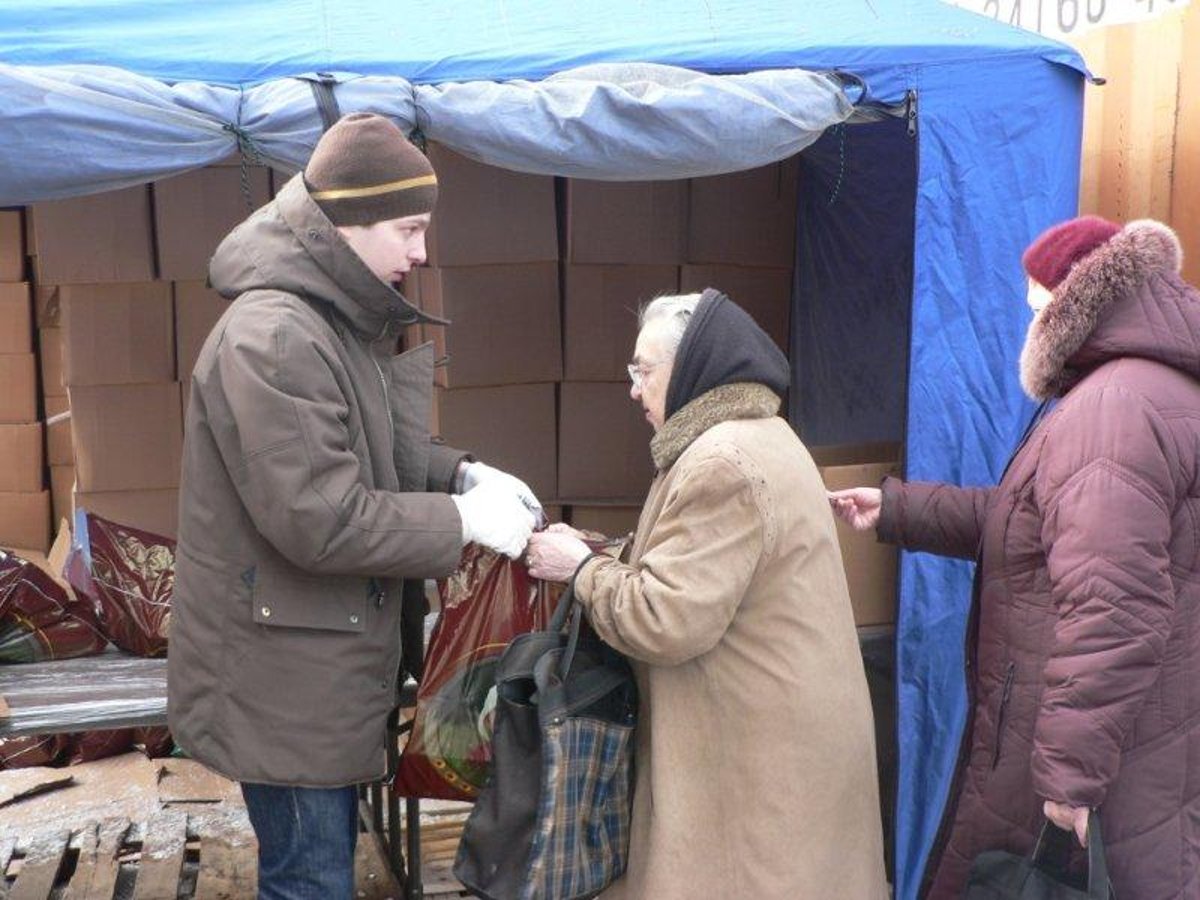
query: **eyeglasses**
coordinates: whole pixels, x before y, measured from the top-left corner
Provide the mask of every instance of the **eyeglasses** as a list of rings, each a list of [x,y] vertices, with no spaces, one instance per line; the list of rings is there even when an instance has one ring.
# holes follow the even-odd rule
[[[630,379],[634,387],[641,389],[645,378],[648,372],[661,365],[663,361],[652,363],[628,363],[627,369]]]

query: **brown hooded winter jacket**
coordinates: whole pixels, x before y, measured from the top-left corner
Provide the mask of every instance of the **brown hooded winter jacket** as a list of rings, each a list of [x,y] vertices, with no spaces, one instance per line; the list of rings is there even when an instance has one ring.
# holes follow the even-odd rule
[[[430,345],[393,356],[398,329],[417,314],[397,291],[377,278],[341,238],[296,176],[276,198],[235,229],[219,247],[209,268],[213,287],[234,301],[207,339],[194,370],[187,417],[177,564],[169,653],[169,724],[176,740],[190,755],[231,778],[248,782],[327,787],[373,780],[385,774],[385,719],[395,703],[400,662],[402,606],[419,629],[423,578],[447,575],[458,563],[462,544],[461,520],[448,492],[460,453],[431,443],[428,428],[433,359]]]
[[[1015,454],[998,487],[986,490],[886,480],[879,537],[910,549],[978,559],[978,585],[967,649],[971,712],[954,787],[927,872],[924,896],[944,900],[960,897],[972,858],[988,848],[1028,853],[1041,824],[1043,799],[1099,809],[1114,888],[1120,900],[1200,898],[1200,376],[1200,293],[1180,280],[1181,251],[1175,235],[1159,222],[1133,222],[1074,268],[1031,325],[1021,359],[1022,384],[1034,399],[1062,398]]]

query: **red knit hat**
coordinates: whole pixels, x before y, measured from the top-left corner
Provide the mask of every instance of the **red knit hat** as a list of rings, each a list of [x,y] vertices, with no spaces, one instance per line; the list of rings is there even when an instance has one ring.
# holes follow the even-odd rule
[[[1022,263],[1027,274],[1035,281],[1049,290],[1054,291],[1067,276],[1074,265],[1122,230],[1121,226],[1097,216],[1088,215],[1075,218],[1052,227],[1042,233],[1023,254]]]

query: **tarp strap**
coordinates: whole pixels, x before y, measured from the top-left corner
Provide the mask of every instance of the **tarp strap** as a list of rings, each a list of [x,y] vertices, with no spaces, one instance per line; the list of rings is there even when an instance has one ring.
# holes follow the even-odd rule
[[[327,131],[341,116],[340,108],[334,93],[334,88],[338,83],[335,77],[329,73],[317,72],[315,76],[306,78],[312,91],[317,108],[323,124],[323,130]]]

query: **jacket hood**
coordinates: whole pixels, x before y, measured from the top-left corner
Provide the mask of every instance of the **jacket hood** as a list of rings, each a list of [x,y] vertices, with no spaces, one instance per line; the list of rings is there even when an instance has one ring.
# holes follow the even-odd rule
[[[1054,291],[1052,299],[1030,324],[1020,361],[1021,384],[1029,396],[1039,401],[1063,394],[1090,371],[1107,362],[1126,356],[1154,360],[1200,378],[1200,293],[1181,279],[1182,250],[1176,234],[1164,224],[1147,219],[1128,223],[1119,233],[1076,265]]]
[[[373,338],[414,323],[427,321],[444,324],[444,320],[424,314],[391,285],[380,280],[350,247],[309,194],[300,175],[293,177],[274,199],[237,226],[219,245],[209,265],[209,280],[213,288],[229,300],[247,291],[259,289],[283,291],[332,305],[362,335]]]

